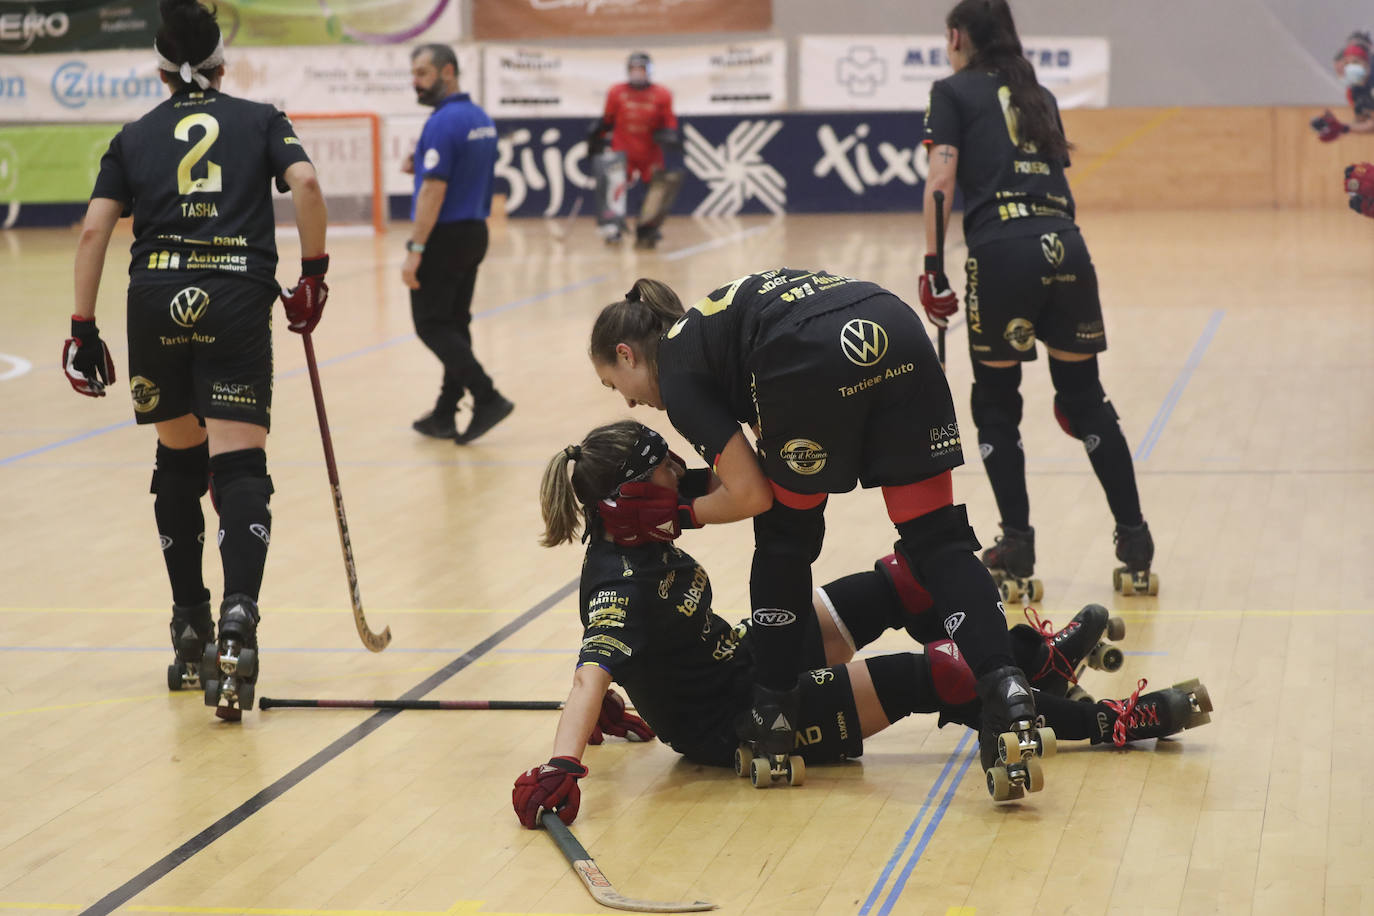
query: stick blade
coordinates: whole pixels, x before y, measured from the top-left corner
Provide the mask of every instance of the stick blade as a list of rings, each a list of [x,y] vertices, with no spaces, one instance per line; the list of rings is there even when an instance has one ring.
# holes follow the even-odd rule
[[[386,649],[392,640],[392,635],[388,625],[380,634],[372,633],[362,617],[358,615],[356,622],[359,636],[367,649],[372,652],[378,653]]]
[[[599,903],[607,907],[637,912],[664,913],[696,912],[713,910],[717,908],[716,904],[706,901],[678,902],[659,902],[636,899],[619,894],[592,859],[574,861],[573,867],[594,899]]]

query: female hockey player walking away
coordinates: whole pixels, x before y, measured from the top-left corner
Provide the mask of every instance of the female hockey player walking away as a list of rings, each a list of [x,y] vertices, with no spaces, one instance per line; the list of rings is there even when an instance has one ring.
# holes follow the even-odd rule
[[[624,229],[628,187],[634,181],[647,185],[636,226],[636,248],[654,248],[662,236],[660,230],[683,182],[682,170],[665,168],[665,149],[681,152],[682,143],[677,119],[673,111],[671,91],[652,82],[652,63],[647,53],[635,51],[627,60],[627,81],[615,85],[608,91],[603,116],[588,130],[587,147],[595,171],[599,229],[608,243],[618,242]],[[605,151],[607,131],[611,133],[610,152]]]
[[[222,719],[236,720],[252,703],[257,673],[258,599],[271,528],[265,447],[272,390],[271,305],[280,293],[291,330],[308,334],[319,321],[327,297],[326,208],[314,169],[283,112],[218,92],[224,69],[223,41],[213,13],[194,0],[160,0],[161,24],[154,43],[162,79],[173,95],[116,135],[101,162],[75,257],[75,308],[63,360],[68,379],[77,392],[98,398],[115,379],[114,364],[93,320],[100,278],[111,234],[121,214],[135,217],[127,311],[130,385],[137,424],[154,424],[158,439],[152,485],[154,511],[173,598],[171,633],[176,660],[168,670],[169,689],[203,684],[206,701]],[[270,183],[292,192],[302,251],[301,278],[290,292],[279,289]],[[219,514],[218,544],[225,574],[217,643],[201,567],[205,528],[201,499],[208,488]]]
[[[919,285],[921,302],[933,324],[945,328],[959,304],[935,260],[935,192],[952,202],[955,183],[964,194],[969,345],[973,364],[972,413],[984,462],[1001,517],[1002,536],[982,557],[1002,586],[1004,600],[1013,601],[1025,592],[1038,601],[1043,589],[1033,577],[1034,546],[1019,425],[1022,417],[1021,363],[1035,360],[1037,338],[1047,346],[1056,420],[1068,435],[1082,441],[1115,520],[1115,556],[1125,564],[1114,572],[1115,587],[1124,594],[1158,592],[1158,577],[1149,571],[1155,547],[1140,507],[1130,450],[1100,380],[1096,354],[1107,349],[1095,268],[1074,219],[1074,203],[1065,175],[1069,150],[1053,95],[1039,85],[1026,59],[1006,0],[962,0],[947,16],[947,48],[954,75],[934,83],[925,117],[930,166],[925,193],[926,259]]]
[[[519,775],[512,792],[513,805],[522,825],[535,827],[541,810],[555,810],[567,824],[577,816],[581,792],[576,781],[589,773],[581,760],[590,734],[596,742],[605,733],[643,739],[657,736],[679,753],[701,764],[734,767],[761,788],[777,778],[765,761],[751,758],[737,743],[734,721],[748,715],[758,624],[732,626],[711,611],[711,586],[706,571],[667,537],[649,539],[612,521],[626,491],[672,499],[700,497],[720,484],[707,469],[685,471],[659,434],[635,422],[623,421],[594,429],[583,441],[554,455],[545,471],[541,493],[546,547],[574,540],[585,525],[587,547],[579,593],[579,611],[584,629],[573,685],[559,723],[550,760]],[[913,712],[930,713],[977,728],[982,713],[971,672],[933,614],[912,619],[902,597],[904,571],[887,556],[874,571],[847,576],[816,590],[804,621],[804,653],[796,659],[801,695],[783,778],[796,785],[804,779],[805,766],[861,756],[864,739]],[[1064,697],[1070,681],[1062,675],[1100,651],[1108,613],[1091,604],[1060,632],[1044,635],[1023,624],[1011,631],[1018,663],[1034,674],[1041,715],[1059,738],[1117,744],[1166,735],[1207,722],[1211,706],[1205,687],[1194,681],[1117,702],[1075,702]],[[928,642],[926,654],[900,653],[853,661],[854,652],[894,627],[910,627],[917,638]],[[1006,768],[994,767],[988,777],[996,797],[1020,797],[1021,790],[1005,784]],[[621,684],[645,721],[627,713],[611,682]],[[1038,781],[1039,761],[1026,764]]]
[[[959,435],[948,387],[926,333],[909,305],[875,284],[814,270],[780,268],[739,278],[710,294],[685,313],[676,292],[657,280],[639,279],[624,300],[603,308],[592,329],[590,355],[602,384],[620,392],[627,402],[666,409],[673,423],[719,476],[719,488],[671,508],[652,498],[627,493],[600,512],[608,525],[628,530],[637,523],[651,540],[669,528],[754,519],[755,545],[750,581],[757,682],[749,728],[742,735],[759,755],[781,760],[790,748],[798,700],[797,675],[804,648],[804,621],[811,609],[811,566],[822,549],[826,496],[862,486],[882,487],[890,519],[899,532],[895,554],[911,584],[908,611],[919,615],[935,604],[945,632],[958,646],[976,675],[985,705],[980,739],[984,770],[998,763],[998,736],[1018,732],[1028,755],[1034,746],[1034,701],[1023,673],[1015,667],[995,584],[972,552],[979,547],[962,505],[954,505],[950,469],[962,463]],[[759,440],[755,453],[739,424],[750,424]]]

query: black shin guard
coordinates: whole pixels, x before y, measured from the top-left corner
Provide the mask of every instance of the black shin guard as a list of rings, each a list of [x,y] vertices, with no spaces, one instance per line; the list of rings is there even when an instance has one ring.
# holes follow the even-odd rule
[[[149,491],[155,495],[154,510],[161,546],[175,604],[188,608],[209,600],[209,593],[203,582],[202,565],[205,524],[200,500],[208,488],[209,462],[208,445],[204,443],[188,449],[172,449],[158,442],[155,467]]]
[[[1130,526],[1140,525],[1142,518],[1131,453],[1119,424],[1117,415],[1101,385],[1096,357],[1088,360],[1073,362],[1049,359],[1050,375],[1056,391],[1055,404],[1056,417],[1065,432],[1083,442],[1092,467],[1102,487],[1116,524]]]
[[[1014,664],[1004,613],[1001,609],[1000,594],[990,574],[973,552],[981,546],[968,523],[965,506],[947,506],[896,526],[901,537],[896,546],[897,552],[904,556],[918,582],[928,591],[942,616],[945,633],[956,643],[974,674],[980,676],[993,669]]]
[[[824,534],[824,504],[808,510],[796,510],[775,502],[773,507],[754,519],[755,547],[750,576],[750,595],[752,611],[751,639],[755,650],[757,683],[775,690],[790,690],[796,683],[798,673],[805,668],[807,618],[813,615],[811,564],[819,554]]]
[[[1004,525],[1019,529],[1029,528],[1029,510],[1024,454],[1019,429],[1022,414],[1023,400],[1019,390],[1022,372],[1020,364],[1007,368],[989,367],[975,360],[973,365],[974,381],[971,398],[972,416],[977,430],[980,454]]]
[[[225,595],[241,594],[256,600],[259,594],[270,537],[271,517],[268,504],[274,489],[266,470],[266,458],[264,449],[247,449],[214,455],[209,461],[213,493],[220,518],[219,545],[224,573]]]

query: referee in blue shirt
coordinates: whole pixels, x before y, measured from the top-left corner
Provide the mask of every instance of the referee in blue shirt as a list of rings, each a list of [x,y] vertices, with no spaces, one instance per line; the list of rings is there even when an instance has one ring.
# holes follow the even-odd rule
[[[409,290],[416,333],[444,365],[443,381],[433,411],[412,424],[418,432],[433,437],[454,439],[461,444],[473,441],[509,415],[515,406],[498,392],[473,352],[470,333],[471,305],[478,267],[488,250],[487,226],[497,150],[497,133],[491,118],[458,87],[458,62],[452,48],[442,44],[425,44],[412,51],[412,79],[419,103],[435,108],[425,124],[411,161],[415,188],[412,207],[413,227],[401,276]],[[473,417],[461,434],[454,425],[457,405],[466,390],[474,396]]]

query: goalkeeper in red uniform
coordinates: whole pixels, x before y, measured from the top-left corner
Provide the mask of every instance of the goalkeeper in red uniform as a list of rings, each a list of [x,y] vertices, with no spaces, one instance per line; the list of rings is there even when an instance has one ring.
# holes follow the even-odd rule
[[[626,192],[631,182],[640,181],[647,185],[636,228],[636,247],[653,248],[661,237],[660,228],[680,188],[683,176],[682,171],[665,169],[664,149],[681,151],[682,143],[669,89],[651,82],[652,64],[648,54],[636,51],[627,59],[627,81],[614,86],[608,91],[604,113],[593,125],[586,140],[597,178],[598,223],[608,243],[618,241],[625,226]],[[607,131],[610,135],[610,152],[605,151]]]

